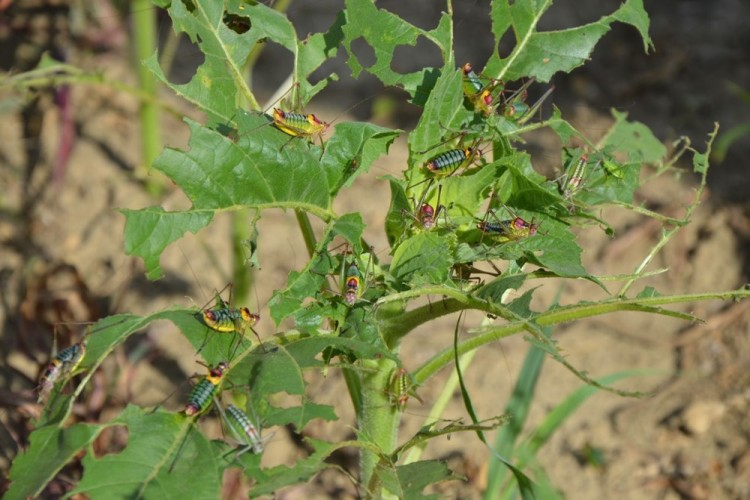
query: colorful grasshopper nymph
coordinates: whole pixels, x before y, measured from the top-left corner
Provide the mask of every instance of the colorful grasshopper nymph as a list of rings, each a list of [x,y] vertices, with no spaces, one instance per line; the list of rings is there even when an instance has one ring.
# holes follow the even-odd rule
[[[538,225],[532,222],[530,223],[517,216],[511,220],[507,220],[495,222],[481,221],[477,224],[477,228],[485,234],[500,241],[516,241],[528,237],[533,236],[537,233]]]
[[[472,103],[476,111],[481,112],[486,115],[491,115],[494,111],[496,106],[494,103],[495,98],[493,92],[497,86],[502,86],[502,82],[498,81],[493,81],[485,86],[478,75],[474,71],[471,63],[466,63],[462,69],[464,76],[464,92],[466,96]]]
[[[219,292],[216,299],[216,304],[214,308],[205,308],[195,314],[196,318],[212,330],[224,333],[232,333],[236,332],[242,335],[249,329],[253,332],[261,345],[262,343],[257,332],[252,328],[260,319],[259,315],[251,312],[247,307],[232,308],[222,299]],[[208,341],[207,337],[199,352],[203,349]],[[241,341],[241,337],[238,345],[238,347]]]
[[[416,220],[421,225],[423,229],[428,230],[432,229],[435,225],[436,219],[435,209],[429,204],[423,202],[416,216]]]
[[[286,112],[278,108],[273,108],[273,122],[274,126],[283,132],[293,137],[301,137],[313,140],[316,136],[320,138],[322,144],[322,136],[327,131],[329,124],[318,119],[315,115],[311,114],[306,115],[294,112]]]
[[[189,395],[187,404],[184,411],[187,416],[191,416],[198,415],[206,411],[210,406],[212,400],[217,395],[225,373],[228,367],[228,363],[221,361],[214,367],[209,369],[209,373],[197,383]]]
[[[402,215],[407,216],[415,221],[419,229],[428,231],[435,227],[441,212],[447,220],[447,210],[445,206],[440,203],[442,192],[442,186],[438,185],[437,205],[437,210],[430,204],[424,201],[428,193],[427,189],[420,202],[414,201],[414,212],[402,210]]]
[[[587,154],[582,154],[579,160],[571,172],[566,172],[563,177],[560,183],[560,192],[566,200],[570,200],[579,190],[582,184],[584,179],[589,158]]]
[[[38,386],[39,394],[38,402],[40,403],[46,399],[55,383],[65,376],[72,374],[78,366],[84,357],[86,350],[86,340],[76,343],[60,351],[52,360],[41,375]]]
[[[532,105],[527,104],[526,100],[528,96],[528,87],[533,83],[534,79],[532,78],[525,83],[502,103],[502,114],[507,118],[520,125],[531,119],[545,101],[554,90],[554,86],[552,86]]]
[[[247,415],[239,408],[230,404],[226,409],[226,420],[232,432],[241,444],[246,446],[238,451],[237,455],[239,455],[251,449],[256,455],[262,453],[264,448],[264,443],[258,430]]]
[[[348,267],[345,279],[345,287],[344,294],[346,303],[351,306],[355,304],[361,295],[361,280],[362,278],[357,266],[353,264]]]
[[[481,151],[477,148],[465,148],[463,149],[454,149],[446,151],[434,157],[425,163],[425,168],[435,175],[440,176],[449,175],[461,168],[466,168],[476,159],[481,157]]]
[[[445,206],[438,202],[438,207],[436,211],[433,206],[428,203],[422,203],[416,214],[405,212],[414,219],[421,229],[428,231],[436,227],[441,212],[447,220],[447,211]]]
[[[408,372],[403,367],[394,369],[389,382],[390,389],[393,403],[399,410],[403,411],[410,396],[411,395],[415,396],[420,402],[422,401],[414,390],[413,382],[410,379]]]
[[[208,327],[216,331],[223,332],[236,332],[238,329],[243,330],[253,327],[260,319],[259,315],[251,312],[247,307],[234,308],[227,307],[223,308],[205,309],[200,314],[203,321]]]

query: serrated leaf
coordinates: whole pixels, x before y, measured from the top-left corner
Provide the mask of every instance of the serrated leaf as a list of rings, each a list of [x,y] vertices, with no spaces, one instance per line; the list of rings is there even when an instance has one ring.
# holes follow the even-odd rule
[[[161,254],[168,245],[182,237],[187,232],[197,233],[201,229],[209,224],[213,217],[213,212],[166,212],[162,207],[152,207],[140,210],[119,209],[126,216],[125,235],[125,251],[127,255],[142,257],[147,273],[147,277],[151,280],[155,280],[163,276],[163,272],[159,264],[159,258]]]
[[[392,246],[402,241],[409,229],[419,230],[414,213],[419,203],[429,203],[436,211],[440,210],[442,214],[437,214],[436,227],[432,230],[441,233],[449,233],[455,231],[457,223],[460,217],[473,217],[477,212],[494,181],[498,176],[497,163],[491,163],[459,176],[450,176],[439,181],[439,189],[434,187],[422,193],[412,204],[407,197],[403,186],[403,182],[391,177],[387,178],[391,184],[391,204],[386,220],[386,233]],[[415,191],[419,192],[418,186]]]
[[[263,352],[258,349],[235,364],[227,376],[227,380],[231,386],[242,388],[252,388],[260,394],[267,395],[282,392],[292,395],[303,395],[306,384],[302,374],[302,368],[284,346],[277,346],[273,351]]]
[[[656,138],[651,130],[644,123],[627,121],[627,113],[611,110],[616,122],[606,134],[604,141],[598,144],[600,150],[611,155],[622,153],[627,155],[627,162],[638,164],[642,163],[657,164],[664,159],[667,153],[666,147]]]
[[[553,105],[553,113],[551,117],[543,122],[558,135],[562,144],[567,145],[571,137],[583,135],[568,122],[562,118],[562,114],[560,110],[557,106]]]
[[[392,59],[397,46],[415,46],[420,36],[437,45],[443,56],[443,60],[452,65],[452,20],[446,13],[442,15],[438,25],[434,30],[426,31],[416,27],[386,10],[378,9],[371,0],[346,0],[346,23],[343,27],[345,38],[343,43],[349,55],[347,62],[355,78],[365,69],[387,85],[400,85],[414,98],[418,93],[425,98],[434,84],[437,74],[431,69],[424,69],[414,72],[402,74],[395,72],[392,68]],[[375,49],[375,61],[371,66],[364,68],[352,50],[352,43],[361,38]]]
[[[220,332],[212,329],[205,325],[200,317],[200,311],[196,309],[172,309],[165,318],[173,322],[193,347],[199,357],[203,359],[207,365],[214,366],[222,361],[229,361],[238,353],[250,348],[255,340],[253,333],[249,330],[244,332]]]
[[[708,154],[696,152],[693,157],[693,169],[695,173],[701,174],[705,174],[709,167],[709,156]]]
[[[650,22],[648,15],[644,8],[642,0],[629,0],[622,5],[612,16],[615,20],[631,25],[637,29],[643,41],[644,51],[648,54],[649,50],[654,50],[654,45],[648,33]]]
[[[529,318],[532,316],[533,312],[531,308],[531,301],[533,297],[533,294],[536,288],[531,289],[526,291],[519,297],[510,302],[507,306],[508,310],[512,312],[520,318]]]
[[[40,427],[51,425],[62,426],[70,413],[75,400],[74,396],[80,393],[94,372],[117,345],[125,341],[127,337],[148,325],[153,320],[167,317],[170,313],[166,310],[147,317],[141,317],[129,314],[116,315],[105,318],[93,325],[87,334],[87,349],[84,358],[80,364],[79,370],[86,374],[81,382],[72,395],[59,398],[51,398],[36,425]]]
[[[407,230],[412,226],[415,221],[410,215],[413,215],[414,208],[408,199],[401,181],[388,175],[385,179],[389,181],[391,193],[391,200],[385,223],[385,229],[389,244],[392,247],[403,238]]]
[[[320,183],[321,169],[316,148],[309,148],[303,139],[293,138],[294,144],[289,144],[289,136],[269,126],[267,118],[260,115],[242,114],[238,118],[240,136],[236,142],[216,131],[187,120],[191,133],[188,152],[167,148],[155,162],[154,167],[164,173],[185,191],[193,204],[192,211],[226,209],[243,207],[256,208],[297,208],[309,210],[323,216],[331,201],[327,183]]]
[[[362,253],[361,237],[364,225],[360,214],[346,214],[328,224],[323,235],[319,240],[314,255],[302,271],[290,273],[287,285],[284,289],[275,292],[269,304],[271,316],[278,325],[284,318],[295,315],[301,310],[303,301],[311,297],[316,297],[321,291],[327,281],[327,276],[333,272],[339,272],[335,267],[336,263],[332,256],[327,251],[328,246],[337,235],[344,238],[355,252]],[[312,326],[312,321],[308,318],[309,324],[306,326]]]
[[[581,258],[582,250],[575,240],[575,236],[570,231],[568,227],[550,220],[545,220],[540,226],[540,231],[545,232],[523,241],[524,254],[530,262],[540,266],[562,277],[590,277],[581,264]]]
[[[508,30],[512,30],[516,43],[510,55],[502,59],[497,52],[493,53],[484,71],[486,74],[502,80],[513,81],[525,77],[534,77],[541,82],[548,82],[554,74],[560,71],[567,72],[583,64],[589,57],[599,39],[609,30],[612,23],[618,21],[632,25],[638,29],[644,39],[644,45],[647,49],[651,43],[647,34],[649,21],[642,4],[642,0],[629,0],[611,15],[602,17],[597,21],[583,26],[560,30],[544,32],[537,31],[538,23],[552,4],[552,0],[500,0],[492,3],[491,17],[496,46]]]
[[[193,122],[188,122],[192,132],[189,151],[166,149],[155,163],[155,168],[163,172],[184,190],[193,205],[189,211],[170,213],[168,218],[160,210],[125,211],[128,227],[132,229],[126,235],[126,246],[143,257],[149,266],[149,276],[158,273],[158,257],[165,246],[187,230],[193,230],[210,220],[214,212],[220,210],[286,208],[305,210],[323,219],[329,219],[333,216],[329,209],[333,191],[340,187],[351,160],[331,155],[324,164],[320,163],[319,148],[309,146],[303,139],[295,138],[291,144],[287,135],[268,126],[268,119],[258,115],[242,114],[238,119],[240,136],[236,142],[215,131]],[[340,141],[345,155],[357,155],[368,165],[395,138],[395,132],[372,126],[342,126],[345,132]],[[150,232],[140,229],[144,222],[152,222],[146,226]],[[132,242],[127,238],[131,235],[138,238]]]
[[[442,73],[437,80],[434,87],[430,93],[416,128],[409,135],[409,142],[410,160],[417,162],[437,153],[434,149],[440,137],[449,134],[451,130],[460,130],[460,126],[473,114],[465,109],[463,105],[464,94],[462,89],[463,73],[459,70],[450,70]],[[422,155],[414,154],[422,151]]]
[[[305,400],[304,405],[286,408],[275,408],[273,412],[266,413],[265,422],[270,425],[279,425],[294,424],[298,429],[302,429],[308,422],[314,419],[320,419],[328,421],[334,421],[338,419],[333,406],[312,403]]]
[[[328,174],[328,184],[330,192],[334,196],[341,187],[349,187],[360,174],[367,172],[374,161],[383,154],[387,153],[390,146],[401,131],[390,129],[367,123],[357,122],[336,124],[336,133],[326,144],[325,152],[321,160],[322,170]],[[343,164],[348,168],[340,168]]]
[[[258,496],[272,494],[282,487],[302,482],[307,480],[322,470],[332,466],[325,461],[332,452],[338,449],[338,445],[307,437],[305,441],[314,451],[310,456],[296,461],[292,467],[282,465],[267,469],[246,470],[248,476],[255,480],[256,484],[251,488],[251,495]]]
[[[304,41],[298,41],[294,28],[285,15],[260,2],[251,3],[241,0],[229,0],[225,2],[216,2],[208,0],[195,0],[189,4],[182,2],[171,2],[167,7],[176,32],[184,32],[199,47],[205,58],[190,81],[185,84],[171,83],[160,67],[157,56],[150,57],[144,63],[165,85],[206,113],[211,124],[229,124],[235,117],[237,108],[247,102],[256,111],[259,106],[246,80],[246,65],[251,52],[263,41],[270,40],[279,44],[291,52],[294,60],[294,78],[299,85],[296,89],[299,106],[305,105],[310,98],[326,86],[330,78],[322,78],[313,86],[307,81],[307,77],[328,59],[336,55],[336,50],[343,36],[341,29],[342,17],[338,18],[328,32],[311,35]],[[229,16],[243,20],[248,29],[241,32],[232,28],[227,20]]]
[[[452,265],[451,255],[452,251],[447,239],[432,232],[422,232],[413,236],[397,247],[391,263],[390,272],[399,283],[425,283],[438,284],[446,282],[449,278]]]
[[[444,462],[436,460],[426,460],[396,467],[395,472],[391,469],[379,468],[380,477],[386,490],[399,498],[418,499],[427,499],[438,498],[438,495],[424,495],[423,491],[428,485],[454,478],[453,473]]]
[[[441,181],[442,190],[441,203],[447,207],[451,207],[449,211],[449,223],[452,216],[475,216],[489,193],[496,180],[504,173],[500,162],[494,162],[483,166],[478,169],[460,176],[451,176]]]
[[[397,359],[390,351],[353,338],[325,336],[305,338],[290,343],[287,347],[288,351],[300,365],[305,368],[321,367],[325,364],[316,356],[326,348],[332,348],[342,353],[345,353],[353,359],[378,359],[382,358]]]
[[[194,419],[178,414],[161,411],[149,412],[130,405],[110,425],[125,425],[128,430],[128,443],[123,451],[98,458],[88,455],[83,460],[84,476],[72,493],[85,493],[92,498],[171,498],[214,499],[220,497],[222,473],[221,464],[205,436],[194,428]]]
[[[29,435],[29,447],[15,458],[9,473],[10,487],[3,497],[7,499],[24,499],[39,496],[45,487],[66,464],[96,439],[103,426],[86,424],[77,424],[65,429],[54,426],[48,426],[36,429]]]

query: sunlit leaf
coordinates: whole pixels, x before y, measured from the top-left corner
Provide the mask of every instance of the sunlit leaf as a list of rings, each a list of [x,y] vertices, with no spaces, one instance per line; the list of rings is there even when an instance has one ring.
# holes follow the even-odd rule
[[[34,497],[38,497],[48,482],[52,480],[63,467],[96,438],[103,426],[84,424],[78,424],[65,429],[55,426],[50,426],[39,428],[31,433],[27,450],[19,454],[14,461],[9,476],[11,484],[4,497],[8,499],[24,499]]]
[[[497,52],[493,53],[484,71],[487,75],[508,81],[512,81],[527,77],[534,77],[541,82],[548,82],[554,74],[561,71],[568,72],[584,63],[590,56],[597,42],[609,30],[612,23],[618,21],[632,25],[638,29],[644,40],[644,48],[648,49],[652,45],[648,35],[648,18],[643,8],[642,0],[629,0],[624,3],[611,15],[602,17],[597,21],[582,26],[552,31],[538,31],[537,27],[542,17],[552,5],[552,0],[521,0],[513,2],[506,0],[492,2],[491,18],[493,31],[497,44],[508,30],[512,30],[516,44],[510,54],[502,59]]]
[[[88,455],[83,459],[84,475],[73,493],[84,493],[95,498],[100,496],[130,498],[162,496],[168,491],[171,498],[179,497],[200,499],[218,498],[221,487],[222,470],[217,455],[213,452],[210,442],[194,426],[193,419],[181,414],[175,414],[161,411],[149,412],[129,405],[118,418],[108,425],[125,425],[128,430],[128,443],[123,451],[98,458]]]
[[[345,36],[344,45],[349,55],[347,62],[355,78],[365,69],[387,85],[399,85],[417,99],[416,103],[422,103],[431,90],[438,75],[436,70],[428,68],[408,73],[400,74],[392,69],[392,60],[395,50],[400,46],[415,46],[420,36],[438,46],[445,61],[452,61],[452,22],[448,14],[443,14],[437,27],[430,31],[420,29],[384,9],[378,9],[371,0],[345,0],[347,23],[342,27]],[[375,61],[372,65],[365,68],[352,49],[352,43],[360,39],[374,49]]]

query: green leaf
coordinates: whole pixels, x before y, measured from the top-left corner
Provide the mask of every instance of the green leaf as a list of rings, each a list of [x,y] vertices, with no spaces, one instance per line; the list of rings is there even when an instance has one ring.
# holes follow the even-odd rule
[[[549,127],[549,128],[557,134],[560,139],[563,146],[567,145],[571,137],[579,137],[584,135],[576,129],[568,122],[562,118],[562,114],[557,106],[553,105],[553,113],[551,117],[543,122]]]
[[[251,496],[271,495],[284,486],[296,484],[306,481],[322,470],[333,466],[325,461],[332,452],[338,449],[339,445],[326,442],[307,437],[305,441],[314,451],[310,456],[296,461],[292,467],[281,465],[268,469],[246,470],[248,476],[256,481],[251,491]]]
[[[290,273],[286,287],[275,292],[269,304],[271,315],[277,325],[285,318],[297,314],[301,310],[303,302],[310,297],[318,296],[327,281],[327,276],[332,273],[338,274],[340,269],[336,267],[336,261],[328,252],[328,246],[336,236],[343,237],[357,254],[362,251],[361,238],[364,225],[360,214],[344,214],[339,219],[330,221],[322,237],[320,238],[314,255],[302,271]],[[315,320],[308,319],[308,326],[315,327]],[[324,311],[320,311],[320,318],[322,322]]]
[[[159,258],[161,254],[168,245],[182,237],[187,231],[195,233],[210,223],[213,217],[213,212],[167,212],[162,208],[157,206],[140,210],[120,209],[121,213],[126,216],[125,235],[125,251],[127,255],[142,257],[147,273],[147,277],[151,280],[155,280],[163,276],[163,272],[159,264]]]
[[[362,359],[378,359],[382,358],[397,359],[391,352],[380,347],[356,339],[344,337],[320,336],[316,337],[304,338],[290,343],[285,347],[302,368],[322,368],[325,363],[316,356],[325,349],[330,348],[341,354],[346,354],[351,360]]]
[[[646,50],[652,43],[648,35],[648,17],[643,9],[642,0],[629,0],[611,15],[602,17],[597,21],[583,26],[560,30],[544,32],[537,31],[537,26],[541,18],[552,5],[552,0],[521,0],[513,2],[509,0],[500,0],[492,3],[491,17],[496,46],[508,30],[512,30],[516,44],[508,57],[502,59],[497,52],[493,53],[483,73],[502,80],[511,81],[526,77],[534,77],[541,82],[548,82],[554,74],[560,71],[569,72],[587,61],[600,38],[607,32],[614,21],[618,21],[636,26],[644,39],[644,46]]]
[[[462,88],[463,74],[461,70],[444,71],[439,77],[429,95],[417,126],[409,135],[409,150],[413,168],[416,163],[422,163],[438,152],[435,147],[440,137],[461,129],[461,125],[474,114],[465,109],[463,105],[464,96]]]
[[[193,211],[212,209],[247,208],[301,208],[325,216],[325,209],[330,205],[329,182],[320,182],[321,170],[316,148],[309,147],[302,139],[292,137],[293,145],[288,136],[272,127],[267,127],[268,121],[265,116],[242,113],[238,118],[240,136],[236,142],[215,131],[188,120],[191,132],[190,151],[167,149],[156,161],[154,167],[164,173],[185,191],[193,204]],[[330,176],[330,172],[324,171],[323,176]]]
[[[264,421],[267,425],[280,425],[293,424],[300,430],[309,422],[314,419],[320,419],[328,421],[334,421],[338,419],[333,406],[317,404],[307,401],[302,406],[298,406],[285,408],[274,408],[273,411],[266,414]]]
[[[87,347],[85,356],[78,369],[86,373],[82,381],[72,395],[58,398],[54,397],[50,399],[37,423],[37,427],[52,425],[62,426],[70,413],[76,396],[81,392],[94,372],[112,351],[116,346],[125,341],[127,337],[148,325],[153,320],[167,317],[171,312],[163,311],[147,317],[142,317],[126,314],[111,316],[101,320],[92,326],[87,335]]]
[[[627,122],[627,114],[613,109],[612,112],[615,122],[598,146],[600,150],[611,156],[619,153],[627,155],[627,163],[637,163],[659,164],[667,155],[666,148],[647,126],[639,122]]]
[[[94,441],[103,427],[99,425],[77,424],[65,429],[54,426],[48,426],[36,429],[29,435],[29,447],[14,459],[9,475],[11,485],[3,498],[10,499],[24,499],[39,496],[46,486],[64,466],[80,452]]]
[[[263,396],[281,392],[285,392],[291,395],[299,395],[304,394],[306,383],[303,377],[302,368],[285,347],[280,346],[272,351],[263,353],[258,349],[238,362],[227,376],[228,385],[244,389],[251,389]],[[263,410],[255,408],[262,414]]]
[[[648,15],[643,6],[643,0],[628,0],[611,16],[618,21],[634,26],[638,31],[643,41],[644,51],[648,54],[649,50],[654,50],[654,45],[648,33],[650,22]]]
[[[326,144],[325,152],[321,160],[322,169],[328,176],[327,181],[331,195],[335,195],[341,187],[349,187],[360,174],[367,172],[374,161],[383,154],[387,153],[388,149],[400,132],[368,123],[352,122],[337,124],[335,134]],[[348,166],[342,169],[341,165]]]
[[[440,50],[446,63],[453,65],[452,44],[452,19],[444,12],[437,27],[431,31],[425,31],[414,26],[386,10],[378,9],[371,0],[346,0],[346,23],[343,27],[345,38],[343,44],[349,55],[347,62],[355,79],[365,69],[387,85],[401,85],[413,98],[419,94],[421,99],[426,98],[437,76],[434,71],[428,68],[409,73],[399,74],[392,69],[392,60],[395,50],[400,46],[415,46],[419,38],[423,37],[437,46]],[[352,50],[352,42],[361,39],[374,49],[375,61],[371,66],[364,68]]]
[[[435,210],[443,211],[437,217],[435,232],[448,233],[456,231],[458,221],[469,217],[472,221],[484,200],[493,182],[499,175],[498,163],[495,162],[463,174],[450,176],[439,181],[439,188],[423,188],[419,198],[412,204],[407,197],[403,182],[392,178],[388,178],[391,184],[391,204],[386,220],[386,233],[392,246],[400,244],[409,229],[417,230],[414,211],[419,203],[430,203]],[[419,193],[420,187],[415,187],[411,194]]]
[[[529,318],[532,316],[533,312],[531,308],[531,302],[535,288],[533,288],[526,291],[519,297],[510,302],[507,306],[507,309],[520,318]]]
[[[199,309],[172,309],[167,318],[174,323],[193,347],[198,355],[210,366],[214,366],[222,361],[229,361],[238,353],[250,348],[255,337],[251,331],[239,332],[221,332],[211,329],[203,323]]]
[[[649,298],[662,296],[662,294],[658,292],[655,288],[648,286],[647,285],[641,292],[637,294],[636,298]]]
[[[439,495],[424,495],[423,490],[431,484],[454,478],[452,472],[444,462],[436,460],[426,460],[395,467],[395,474],[389,469],[379,468],[380,475],[385,489],[399,498],[418,499],[437,499]]]
[[[347,353],[355,359],[395,358],[392,354],[385,350],[355,339],[327,336],[301,338],[265,352],[257,348],[233,366],[226,378],[225,387],[243,391],[251,389],[250,405],[264,426],[294,424],[297,429],[301,429],[312,419],[321,418],[327,420],[335,420],[336,416],[331,406],[320,405],[307,401],[305,394],[306,383],[303,374],[303,370],[313,368],[322,368],[326,365],[318,356],[324,349],[333,348],[340,353]],[[301,405],[278,409],[270,404],[270,396],[279,393],[301,396]]]
[[[123,451],[98,458],[88,455],[83,459],[84,476],[72,493],[84,493],[94,498],[164,498],[166,493],[171,498],[214,499],[219,497],[221,489],[222,469],[210,442],[194,426],[194,419],[186,416],[162,411],[148,412],[131,405],[107,426],[124,425],[128,428],[128,444]]]
[[[384,178],[389,181],[391,192],[391,200],[385,222],[385,229],[389,244],[392,248],[405,237],[407,230],[415,224],[414,214],[415,208],[408,199],[401,181],[390,176]]]
[[[449,243],[448,239],[440,236],[433,232],[422,232],[413,236],[397,247],[391,263],[390,272],[398,282],[404,284],[410,282],[417,284],[423,284],[427,283],[436,284],[444,283],[448,280],[453,263],[451,259],[453,243]]]
[[[305,210],[325,220],[331,219],[330,206],[333,192],[340,187],[354,157],[360,157],[363,164],[369,166],[376,156],[385,150],[397,133],[373,126],[342,125],[343,135],[334,145],[341,146],[338,153],[329,155],[321,166],[319,148],[310,146],[298,137],[291,143],[287,135],[267,125],[268,119],[258,115],[242,114],[238,118],[240,136],[235,142],[215,131],[188,120],[192,132],[189,151],[165,150],[155,163],[155,168],[163,172],[184,190],[194,206],[188,211],[171,213],[167,216],[159,210],[124,211],[127,221],[126,246],[130,252],[142,256],[148,265],[150,277],[158,273],[158,258],[164,247],[188,230],[193,231],[210,221],[215,211],[221,210],[289,208]]]
[[[705,174],[709,167],[709,155],[704,153],[700,153],[696,152],[693,157],[693,164],[694,172],[701,174]]]
[[[506,291],[514,289],[519,289],[525,281],[527,277],[527,275],[523,273],[515,274],[509,274],[505,273],[499,277],[494,279],[480,288],[476,293],[478,297],[500,303],[502,303],[502,298]]]
[[[581,264],[581,258],[582,250],[575,240],[575,236],[570,231],[568,227],[552,220],[548,219],[540,222],[540,231],[544,232],[524,241],[523,249],[525,255],[529,262],[540,266],[560,277],[582,277],[594,280],[586,271]]]
[[[305,41],[298,41],[294,27],[284,15],[260,2],[251,3],[243,0],[229,0],[225,2],[216,2],[208,0],[194,0],[188,4],[184,2],[170,2],[168,9],[176,32],[184,32],[199,48],[206,58],[190,81],[184,85],[170,82],[160,67],[156,54],[143,63],[168,87],[206,113],[210,124],[227,124],[235,119],[237,108],[247,103],[255,110],[260,109],[256,99],[246,80],[246,66],[251,52],[261,43],[270,40],[279,44],[292,53],[294,64],[294,80],[299,84],[296,89],[297,105],[303,106],[330,81],[330,77],[319,79],[317,84],[311,85],[306,78],[328,59],[334,57],[343,36],[341,29],[343,17],[339,17],[327,33],[319,33],[309,36]],[[242,19],[249,28],[241,33],[232,28],[228,20],[230,16],[236,19]]]

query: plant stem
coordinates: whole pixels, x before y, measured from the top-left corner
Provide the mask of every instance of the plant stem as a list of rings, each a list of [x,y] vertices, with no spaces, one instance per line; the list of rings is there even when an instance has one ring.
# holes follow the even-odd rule
[[[664,232],[660,240],[651,250],[636,269],[634,274],[638,274],[642,272],[661,250],[677,233],[681,229],[690,222],[693,213],[699,205],[706,186],[708,169],[707,162],[701,176],[700,184],[696,189],[693,201],[687,208],[681,224],[674,227],[668,231]],[[718,132],[719,126],[716,122],[713,132],[709,136],[705,154],[705,158],[710,158],[712,144]],[[624,296],[636,280],[634,279],[625,283],[617,295]]]
[[[247,222],[249,217],[248,210],[240,210],[232,213],[232,231],[231,235],[232,241],[232,276],[234,299],[236,304],[246,304],[248,299],[251,284],[250,273],[247,268],[244,247],[244,241],[248,239],[250,235],[250,229]]]
[[[134,33],[136,66],[140,89],[153,99],[141,102],[139,113],[140,117],[141,149],[142,155],[140,164],[136,168],[136,176],[144,180],[148,192],[153,195],[157,195],[162,187],[149,176],[151,166],[162,148],[158,118],[157,108],[154,104],[157,87],[156,77],[141,62],[156,52],[156,24],[155,19],[156,11],[152,8],[150,0],[132,0],[131,11],[134,20],[133,27]]]
[[[483,345],[523,331],[528,331],[536,336],[533,326],[542,327],[605,314],[617,311],[636,311],[674,316],[674,312],[657,307],[662,305],[686,303],[715,299],[724,300],[750,298],[750,290],[742,289],[728,292],[704,293],[637,298],[628,300],[614,299],[606,303],[584,304],[559,308],[527,318],[522,318],[507,324],[483,329],[473,337],[459,344],[458,349],[459,354],[471,351]],[[418,384],[422,383],[453,360],[454,353],[452,348],[446,348],[423,365],[412,375]],[[481,301],[466,302],[467,308],[474,308],[497,314],[492,304]],[[489,307],[475,307],[484,305]]]
[[[428,416],[425,420],[423,427],[428,426],[440,419],[455,391],[458,385],[458,375],[455,366],[450,376],[433,405]],[[410,449],[403,461],[405,465],[419,460],[428,442],[424,441],[423,443]],[[470,364],[477,351],[472,351],[462,355],[460,359],[461,371],[465,370]]]
[[[390,377],[396,365],[392,360],[388,359],[381,360],[369,360],[364,363],[365,367],[372,370],[367,370],[362,378],[362,404],[358,426],[362,440],[372,443],[387,456],[395,449],[400,412],[393,405],[387,393]],[[378,476],[375,472],[377,464],[381,461],[381,456],[370,449],[362,448],[360,456],[360,483],[366,485],[370,494],[376,494],[382,489],[382,485],[375,484],[378,480]]]
[[[316,240],[314,232],[307,213],[303,210],[297,209],[295,213],[303,238],[309,256],[313,257],[316,246]]]

